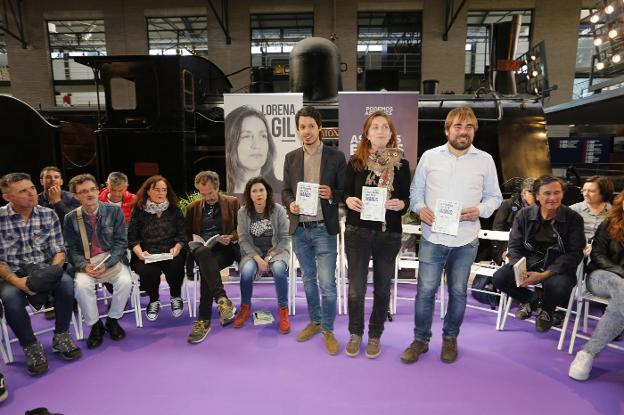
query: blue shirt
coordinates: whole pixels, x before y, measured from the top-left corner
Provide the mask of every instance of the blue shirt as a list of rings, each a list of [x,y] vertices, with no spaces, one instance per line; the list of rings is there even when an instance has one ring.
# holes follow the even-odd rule
[[[58,217],[53,210],[40,206],[35,206],[28,222],[24,222],[20,214],[13,211],[11,203],[0,208],[0,261],[6,262],[14,272],[23,266],[28,264],[49,262],[57,253],[65,253],[64,242]]]
[[[410,189],[410,208],[418,214],[424,206],[434,212],[437,199],[455,200],[460,202],[461,209],[474,207],[478,207],[480,217],[488,218],[498,208],[502,201],[502,195],[499,187],[495,164],[491,156],[487,153],[478,149],[471,145],[467,153],[459,157],[450,152],[447,144],[426,151],[420,159]],[[456,247],[465,245],[477,238],[481,222],[477,221],[460,221],[457,236],[432,232],[429,225],[422,223],[423,237],[430,242],[451,247]]]

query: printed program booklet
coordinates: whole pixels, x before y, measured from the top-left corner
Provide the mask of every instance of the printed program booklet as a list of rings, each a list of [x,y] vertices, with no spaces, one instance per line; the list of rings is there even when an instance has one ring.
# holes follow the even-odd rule
[[[362,195],[361,199],[363,204],[362,210],[360,214],[360,219],[372,221],[385,222],[386,211],[385,204],[387,196],[387,188],[364,186],[362,188]]]
[[[147,264],[162,261],[168,260],[172,260],[174,256],[170,253],[161,253],[159,254],[151,254],[145,258],[145,263]]]
[[[274,322],[274,318],[271,312],[269,311],[257,311],[253,313],[253,317],[254,325],[263,325],[270,324]]]
[[[207,240],[204,240],[201,236],[194,234],[193,235],[191,243],[199,243],[209,248],[212,248],[219,241],[217,240],[220,235],[220,234],[215,235],[211,237]]]
[[[526,259],[527,258],[523,257],[515,263],[513,267],[515,279],[517,287],[520,287],[523,282],[527,279],[526,260]]]
[[[303,182],[299,182],[297,185],[296,202],[299,207],[299,212],[301,215],[316,216],[318,208],[318,198],[319,184],[315,183]]]
[[[458,228],[460,219],[461,205],[460,201],[437,199],[435,205],[434,213],[435,219],[431,229],[434,232],[456,236],[458,232]]]

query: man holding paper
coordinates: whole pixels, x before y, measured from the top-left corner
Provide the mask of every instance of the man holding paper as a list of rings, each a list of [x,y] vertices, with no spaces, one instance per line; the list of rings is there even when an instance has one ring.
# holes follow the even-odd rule
[[[127,235],[124,214],[118,206],[99,201],[97,181],[91,174],[81,174],[71,179],[69,183],[70,188],[82,205],[65,216],[64,232],[69,260],[75,271],[75,295],[84,316],[85,321],[91,328],[86,344],[89,349],[97,348],[102,344],[104,332],[108,332],[111,339],[118,341],[126,337],[125,332],[118,322],[122,316],[132,288],[132,279],[127,260]],[[105,324],[100,321],[95,288],[96,284],[105,282],[110,283],[113,287],[111,306]]]
[[[470,107],[461,107],[451,110],[446,118],[444,127],[447,143],[426,151],[419,161],[411,187],[410,208],[419,214],[422,224],[423,235],[419,247],[418,289],[416,298],[414,340],[404,352],[401,359],[406,363],[415,363],[421,354],[428,351],[434,307],[435,296],[441,280],[442,272],[446,268],[449,296],[448,309],[444,319],[441,360],[446,363],[453,363],[457,357],[457,339],[463,319],[466,305],[467,280],[477,253],[480,226],[479,217],[488,218],[498,208],[502,201],[495,165],[491,156],[472,145],[478,126],[476,116]]]
[[[528,319],[533,312],[537,312],[536,327],[537,332],[544,332],[561,323],[562,319],[561,313],[555,311],[557,306],[566,307],[570,294],[576,283],[576,268],[582,259],[585,246],[584,222],[581,215],[562,204],[566,184],[561,179],[551,176],[542,176],[533,183],[533,191],[537,204],[520,210],[515,218],[509,238],[507,255],[509,263],[498,269],[493,276],[493,282],[496,287],[521,303],[516,315],[518,319]],[[526,278],[516,280],[514,268],[519,269],[515,265],[525,257]],[[542,283],[543,297],[527,287]]]
[[[323,331],[326,350],[331,355],[337,354],[340,346],[333,333],[333,327],[336,314],[337,293],[335,279],[335,271],[337,252],[337,241],[336,236],[340,230],[338,220],[338,203],[343,199],[343,172],[346,164],[344,154],[323,144],[320,139],[321,115],[315,108],[307,106],[297,112],[295,119],[298,137],[302,141],[303,147],[286,154],[284,166],[282,201],[289,215],[289,231],[292,236],[293,248],[301,266],[310,322],[297,337],[297,341],[302,342]],[[323,300],[319,302],[319,286]]]
[[[189,243],[191,253],[199,268],[201,280],[198,318],[195,322],[192,330],[187,339],[188,343],[195,344],[203,341],[211,329],[212,301],[217,303],[220,316],[220,324],[224,326],[234,321],[236,309],[226,294],[221,278],[220,270],[229,266],[235,261],[240,261],[240,252],[238,244],[237,219],[239,203],[237,198],[219,193],[220,182],[218,174],[212,171],[202,171],[197,174],[194,181],[195,187],[203,197],[188,205],[186,213],[186,231],[188,238],[193,241]],[[202,244],[201,240],[208,241]]]

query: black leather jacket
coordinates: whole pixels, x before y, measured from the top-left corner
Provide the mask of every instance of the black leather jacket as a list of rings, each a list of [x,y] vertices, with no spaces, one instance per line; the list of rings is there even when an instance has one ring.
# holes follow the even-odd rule
[[[591,260],[587,267],[587,272],[590,273],[598,269],[608,271],[617,274],[624,279],[624,245],[620,242],[610,239],[608,234],[609,222],[610,221],[606,220],[601,223],[597,229],[592,243]]]
[[[583,257],[583,249],[586,245],[583,220],[580,215],[562,204],[553,221],[553,227],[557,235],[557,245],[550,248],[558,251],[556,258],[545,267],[553,274],[565,274],[575,278],[576,268]],[[536,205],[519,210],[511,230],[508,246],[508,258],[510,263],[515,264],[522,256],[529,257],[533,253],[529,242],[540,227],[540,206]]]

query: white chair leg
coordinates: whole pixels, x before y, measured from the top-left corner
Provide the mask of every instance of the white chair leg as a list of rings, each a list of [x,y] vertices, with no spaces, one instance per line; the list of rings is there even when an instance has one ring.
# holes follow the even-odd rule
[[[510,296],[506,296],[505,305],[505,310],[503,314],[502,322],[500,326],[500,331],[504,331],[506,323],[510,310],[511,305],[512,303],[512,299]]]
[[[577,312],[571,336],[570,341],[568,352],[570,354],[574,353],[573,352],[574,346],[578,330],[583,309],[583,301],[578,299],[577,304]]]
[[[566,334],[568,325],[573,303],[575,297],[576,289],[572,289],[566,311],[566,316],[565,316],[557,348],[558,351],[562,350],[565,339]]]
[[[583,333],[587,334],[588,332],[588,328],[589,308],[589,302],[585,302],[585,307],[583,319]]]
[[[506,294],[501,292],[499,298],[499,302],[498,306],[496,323],[495,330],[498,331],[502,330],[501,327],[503,315],[504,311],[506,307]]]
[[[6,364],[12,363],[14,360],[10,341],[8,333],[7,325],[4,316],[3,316],[0,322],[0,326],[2,341],[5,344],[0,344],[0,348],[2,351],[2,356],[5,363]]]

